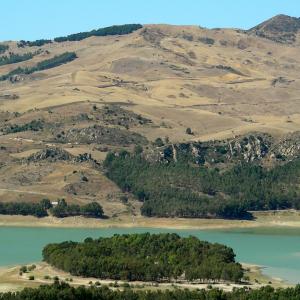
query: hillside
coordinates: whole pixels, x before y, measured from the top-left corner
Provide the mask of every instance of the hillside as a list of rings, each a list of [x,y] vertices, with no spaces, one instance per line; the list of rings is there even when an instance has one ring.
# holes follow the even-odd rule
[[[249,35],[239,30],[225,29],[209,30],[197,27],[158,25],[147,25],[131,34],[120,36],[90,37],[80,41],[45,44],[41,47],[17,47],[17,43],[9,43],[9,51],[16,53],[34,52],[41,48],[41,53],[30,60],[19,64],[1,66],[0,73],[4,74],[20,66],[33,66],[38,62],[66,52],[76,52],[78,59],[59,67],[23,76],[18,83],[3,82],[0,87],[1,103],[1,110],[20,111],[44,108],[87,100],[102,103],[119,102],[131,105],[131,109],[148,117],[160,125],[163,121],[169,128],[158,128],[144,133],[150,137],[167,135],[175,139],[188,139],[185,134],[185,127],[191,127],[197,137],[220,135],[232,135],[232,129],[236,133],[257,129],[279,133],[295,130],[298,125],[299,107],[297,98],[299,58],[298,41],[293,45],[285,45]],[[4,98],[15,94],[18,98],[16,102]]]
[[[213,147],[235,147],[239,160],[253,161],[252,157],[261,156],[261,163],[267,167],[282,164],[299,156],[300,105],[299,100],[300,41],[299,19],[281,15],[273,18],[249,30],[227,29],[209,29],[193,26],[149,25],[129,25],[96,30],[58,38],[53,41],[41,40],[33,42],[21,41],[8,41],[0,44],[0,181],[0,201],[39,201],[45,197],[53,200],[64,198],[69,202],[83,204],[98,200],[107,216],[114,217],[124,214],[139,214],[141,205],[131,194],[127,194],[105,176],[102,162],[109,151],[118,151],[122,148],[132,151],[136,145],[142,146],[155,161],[163,145],[169,150],[164,152],[162,160],[171,160],[164,154],[169,153],[174,158],[181,144],[191,145],[191,151],[197,150],[210,166],[210,160],[218,158]],[[240,147],[240,142],[250,133],[260,133],[263,140],[251,140]],[[217,164],[217,168],[226,168],[238,162],[226,156],[224,165]],[[261,144],[271,149],[267,154]]]

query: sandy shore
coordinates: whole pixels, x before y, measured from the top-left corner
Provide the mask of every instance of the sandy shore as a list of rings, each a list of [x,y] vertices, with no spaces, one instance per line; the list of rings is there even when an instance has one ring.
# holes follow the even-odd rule
[[[72,276],[69,274],[60,270],[56,269],[45,263],[41,262],[36,263],[36,269],[28,273],[25,273],[21,275],[19,273],[20,266],[5,268],[0,268],[0,292],[15,291],[21,290],[25,287],[37,287],[42,284],[51,284],[54,277],[58,277],[61,280],[65,281],[74,286],[84,285],[89,286],[90,282],[95,283],[96,281],[103,285],[115,284],[115,280],[101,280],[94,278],[85,278],[76,276]],[[250,279],[250,283],[248,284],[221,283],[213,284],[214,287],[228,291],[232,291],[233,288],[241,288],[247,286],[256,289],[268,284],[274,287],[285,287],[284,282],[263,275],[259,266],[243,264],[244,269],[247,269],[246,274]],[[130,282],[130,285],[137,289],[172,289],[176,287],[178,288],[199,289],[207,289],[208,284],[194,284],[186,282],[180,283],[161,283],[158,285],[151,282]],[[30,275],[34,275],[34,280],[29,280]],[[122,280],[117,283],[122,287]]]
[[[255,222],[243,221],[231,221],[215,219],[214,220],[198,219],[158,218],[149,218],[139,217],[134,219],[127,217],[104,219],[92,219],[81,217],[69,217],[61,219],[55,218],[53,217],[37,218],[30,216],[12,216],[0,215],[0,226],[42,227],[81,228],[109,228],[118,227],[131,228],[138,227],[161,228],[188,229],[221,228],[244,227],[250,227],[257,226]]]
[[[54,217],[36,218],[32,216],[12,216],[0,215],[0,226],[34,227],[46,227],[79,228],[99,228],[122,227],[127,228],[140,227],[159,228],[182,229],[219,229],[242,228],[265,227],[272,227],[276,226],[281,227],[291,227],[300,228],[300,212],[298,211],[289,210],[289,211],[254,212],[255,220],[251,221],[243,220],[204,219],[161,218],[148,218],[140,216],[136,217],[128,216],[121,216],[116,218],[102,219],[92,219],[81,217],[71,217],[59,219]]]

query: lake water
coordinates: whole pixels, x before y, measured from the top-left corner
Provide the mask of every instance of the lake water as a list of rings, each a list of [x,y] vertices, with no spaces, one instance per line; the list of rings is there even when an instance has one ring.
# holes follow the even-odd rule
[[[88,237],[96,238],[101,236],[106,237],[116,234],[150,232],[152,233],[175,232],[183,236],[193,235],[203,240],[225,244],[233,248],[237,256],[237,261],[266,266],[263,270],[264,273],[272,276],[281,278],[291,283],[300,283],[300,230],[291,228],[278,228],[274,229],[270,228],[241,229],[219,230],[180,230],[137,228],[120,229],[118,228],[93,229],[41,228],[0,227],[0,266],[9,266],[19,264],[23,264],[41,261],[42,257],[41,253],[44,246],[49,243],[70,240],[77,241],[81,241]]]

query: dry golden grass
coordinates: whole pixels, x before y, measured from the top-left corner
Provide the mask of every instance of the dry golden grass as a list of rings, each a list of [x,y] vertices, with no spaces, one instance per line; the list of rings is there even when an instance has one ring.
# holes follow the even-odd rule
[[[142,132],[152,139],[160,135],[168,135],[173,140],[190,139],[185,134],[185,127],[191,127],[195,133],[195,139],[219,138],[246,131],[261,130],[281,134],[299,129],[300,123],[300,107],[298,95],[299,83],[298,77],[300,57],[298,47],[282,45],[256,37],[250,37],[234,30],[208,30],[190,26],[149,25],[144,29],[126,36],[114,37],[94,37],[78,42],[55,43],[41,48],[50,51],[48,55],[43,54],[26,63],[31,65],[38,61],[66,51],[77,51],[78,59],[65,65],[35,74],[36,80],[26,80],[16,84],[0,83],[0,94],[13,93],[20,96],[19,100],[1,101],[0,110],[22,111],[84,101],[133,103],[131,109],[142,114],[159,123],[163,122],[172,128],[167,129],[147,130]],[[198,41],[202,36],[215,39],[215,44],[211,46]],[[280,76],[286,78],[290,83],[279,83],[272,87],[272,81]],[[214,68],[219,65],[233,68],[234,72]],[[0,73],[4,73],[16,66],[2,66]],[[225,41],[227,45],[223,47],[220,43]]]

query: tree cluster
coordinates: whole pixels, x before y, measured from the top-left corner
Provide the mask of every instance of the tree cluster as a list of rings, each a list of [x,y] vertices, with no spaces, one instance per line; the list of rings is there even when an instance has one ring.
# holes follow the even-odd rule
[[[194,237],[183,238],[175,234],[162,234],[152,235],[148,233],[142,234],[118,235],[108,238],[101,238],[94,240],[87,238],[83,243],[69,242],[65,242],[58,244],[50,244],[45,247],[43,251],[43,257],[46,262],[73,275],[106,279],[124,280],[133,281],[169,281],[178,278],[182,278],[191,281],[198,280],[203,282],[214,281],[230,281],[239,282],[243,275],[241,265],[235,262],[235,255],[232,249],[223,245],[217,244],[212,244],[198,239]]]
[[[33,120],[28,123],[26,123],[21,125],[17,124],[12,124],[0,130],[6,134],[28,131],[39,131],[43,129],[44,127],[44,121],[42,120]]]
[[[26,74],[31,74],[35,72],[44,70],[56,67],[61,65],[72,61],[77,58],[77,56],[75,52],[66,52],[64,53],[53,57],[53,58],[45,60],[40,62],[35,66],[27,68],[17,67],[19,68],[15,69],[4,75],[0,76],[0,81],[2,81],[6,80],[15,75]]]
[[[173,217],[187,217],[243,219],[252,217],[249,211],[287,209],[291,208],[300,209],[300,204],[299,178],[300,174],[300,158],[269,170],[250,162],[235,165],[231,169],[221,172],[217,169],[200,166],[184,160],[169,163],[151,162],[144,159],[142,155],[132,154],[123,151],[117,154],[109,153],[104,163],[107,171],[107,176],[115,182],[124,191],[133,193],[143,203],[141,211],[144,216]]]
[[[38,203],[22,202],[4,202],[6,203],[1,202],[0,205],[0,214],[5,215],[22,215],[24,216],[31,215],[35,216],[39,218],[44,217],[48,215],[46,208],[44,207],[42,202]]]
[[[52,207],[51,207],[50,211],[52,215],[58,218],[62,218],[72,216],[79,216],[79,215],[87,217],[96,218],[102,218],[104,217],[104,213],[102,208],[100,204],[96,202],[92,202],[82,206],[80,206],[76,204],[67,204],[67,203],[64,199],[60,199],[57,205]]]
[[[56,42],[75,41],[79,41],[92,36],[96,36],[119,35],[124,35],[129,34],[143,27],[141,24],[125,24],[123,25],[116,25],[98,29],[87,32],[82,32],[61,37],[54,38],[55,43]],[[27,41],[23,40],[19,41],[17,45],[19,48],[23,48],[27,46],[30,47],[39,47],[43,46],[47,44],[53,43],[53,41],[49,39],[40,39],[33,41]],[[6,45],[0,45],[0,53],[4,53],[9,47]]]
[[[74,41],[79,41],[87,38],[93,36],[97,36],[118,35],[125,35],[133,32],[143,27],[139,24],[126,24],[124,25],[116,25],[108,27],[97,29],[99,30],[93,30],[88,32],[84,32],[73,34],[63,37],[58,37],[53,40],[57,42]]]
[[[36,53],[32,53],[18,54],[10,53],[9,56],[1,56],[0,59],[0,66],[4,65],[17,63],[29,60],[33,58]]]
[[[104,218],[104,213],[101,205],[96,202],[92,202],[82,206],[71,204],[72,205],[67,204],[65,200],[61,198],[58,202],[58,205],[53,205],[49,199],[42,199],[39,203],[27,202],[0,202],[0,214],[7,215],[32,215],[40,218],[48,216],[48,210],[54,216],[58,218],[62,218],[70,216],[81,216],[95,218]]]
[[[41,39],[33,41],[29,41],[21,40],[22,41],[18,42],[17,46],[20,48],[23,48],[27,46],[29,47],[33,47],[35,46],[40,47],[46,44],[52,43],[52,40],[46,39]]]

